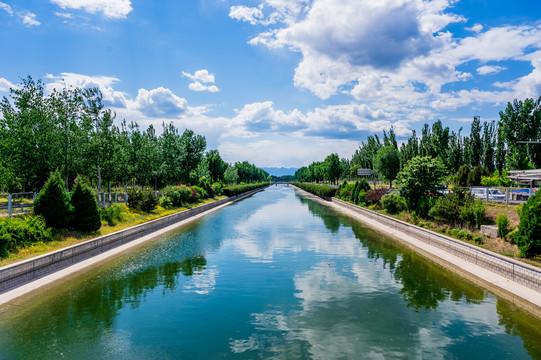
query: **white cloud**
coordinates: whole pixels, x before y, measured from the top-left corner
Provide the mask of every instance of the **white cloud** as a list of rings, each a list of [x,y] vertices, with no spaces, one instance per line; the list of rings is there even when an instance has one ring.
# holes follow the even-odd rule
[[[67,8],[79,10],[80,9],[92,14],[100,12],[107,18],[114,19],[121,19],[126,18],[128,14],[132,11],[131,2],[130,0],[50,0],[59,6],[63,9],[67,9]]]
[[[201,82],[197,81],[196,81],[189,84],[189,88],[194,91],[201,91],[218,92],[220,91],[218,87],[214,85],[203,85]]]
[[[20,16],[22,20],[24,25],[28,27],[35,26],[39,26],[41,22],[37,21],[36,16],[35,14],[27,11],[24,11],[26,12],[20,14]]]
[[[479,24],[475,24],[475,25],[469,28],[466,28],[466,30],[471,31],[478,33],[482,31],[484,29],[483,25]]]
[[[215,82],[215,78],[214,74],[210,74],[207,69],[201,69],[203,70],[198,70],[193,74],[182,71],[182,75],[191,79],[200,81],[204,83],[213,83]]]
[[[73,14],[65,12],[55,12],[55,14],[56,16],[68,19],[72,19],[74,18]]]
[[[485,65],[478,68],[477,67],[477,71],[480,75],[495,74],[507,69],[506,67],[500,66],[489,65]]]
[[[113,89],[113,85],[120,81],[119,78],[106,76],[93,76],[71,73],[61,73],[59,76],[48,74],[44,77],[51,81],[46,84],[46,90],[51,91],[54,89],[61,89],[65,86],[71,86],[79,88],[98,88],[102,93],[104,101],[109,105],[118,107],[122,107],[126,105],[126,94],[122,92]]]
[[[232,6],[230,10],[229,17],[237,20],[249,22],[253,25],[262,23],[266,24],[267,23],[261,20],[264,18],[263,12],[261,10],[262,6],[258,7],[249,7],[242,5],[237,6]]]
[[[0,9],[2,9],[8,13],[11,17],[13,15],[13,11],[10,5],[6,4],[2,2],[0,2]]]
[[[12,88],[14,89],[18,87],[6,79],[4,78],[0,78],[0,92],[9,92],[10,88]]]
[[[198,70],[193,74],[182,71],[182,75],[191,79],[194,81],[188,85],[191,90],[200,92],[201,91],[218,92],[221,90],[217,86],[213,85],[205,85],[202,83],[209,84],[214,84],[215,80],[214,74],[210,74],[207,69],[201,69],[203,70]]]
[[[18,11],[13,11],[12,7],[9,5],[2,2],[0,2],[0,9],[2,9],[7,12],[10,16],[16,15],[19,20],[27,27],[38,26],[40,25],[40,23],[36,18],[36,14],[26,10]]]
[[[171,90],[161,87],[151,90],[139,89],[137,96],[134,101],[134,108],[140,111],[145,115],[151,117],[161,117],[165,118],[176,117],[186,112],[187,108],[187,100],[179,97],[177,95],[173,94]]]

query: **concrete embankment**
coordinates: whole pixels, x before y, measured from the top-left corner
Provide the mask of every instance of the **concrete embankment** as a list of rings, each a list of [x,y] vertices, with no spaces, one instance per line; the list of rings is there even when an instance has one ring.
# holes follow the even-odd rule
[[[346,202],[335,198],[328,200],[310,194],[301,189],[296,189],[339,211],[361,221],[368,226],[397,240],[433,261],[486,288],[501,297],[534,314],[541,318],[541,269],[535,267],[452,238],[378,213]]]
[[[235,196],[209,203],[167,216],[93,239],[49,253],[9,265],[0,268],[0,305],[49,283],[110,257],[123,251],[171,230],[230,204],[250,196],[264,188],[260,188]]]

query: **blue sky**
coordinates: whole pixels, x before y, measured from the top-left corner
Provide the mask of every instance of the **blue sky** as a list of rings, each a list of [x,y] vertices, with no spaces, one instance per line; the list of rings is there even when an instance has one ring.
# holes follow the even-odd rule
[[[454,130],[463,127],[468,133],[473,116],[480,115],[482,120],[497,120],[509,100],[541,96],[541,2],[529,0],[504,1],[500,0],[259,0],[255,1],[211,0],[159,1],[118,0],[0,0],[0,96],[4,96],[26,76],[43,79],[48,91],[63,84],[100,87],[107,103],[117,114],[118,120],[136,121],[144,128],[152,123],[160,133],[164,122],[174,122],[180,129],[189,128],[207,137],[209,148],[218,148],[226,161],[248,160],[259,166],[301,167],[335,152],[348,159],[368,134],[378,134],[392,126],[401,139],[407,138],[413,130],[439,119]]]

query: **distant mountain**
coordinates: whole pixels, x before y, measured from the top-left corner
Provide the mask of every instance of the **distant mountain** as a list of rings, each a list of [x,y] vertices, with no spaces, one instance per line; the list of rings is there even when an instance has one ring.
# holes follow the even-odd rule
[[[293,176],[297,170],[297,168],[288,168],[280,167],[282,168],[270,167],[264,167],[260,168],[262,169],[269,173],[269,175],[274,176],[282,176],[289,175]]]

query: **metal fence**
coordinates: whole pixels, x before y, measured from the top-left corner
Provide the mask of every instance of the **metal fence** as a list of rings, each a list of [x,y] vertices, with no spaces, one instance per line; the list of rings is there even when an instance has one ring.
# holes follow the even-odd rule
[[[469,191],[475,198],[488,202],[504,203],[507,205],[514,205],[521,204],[525,202],[532,196],[535,194],[536,189],[528,188],[513,188],[509,187],[505,188],[501,187],[470,187],[465,189]]]
[[[35,204],[35,201],[37,197],[37,193],[33,192],[26,192],[24,193],[0,193],[0,217],[5,216],[11,217],[13,215],[20,215],[31,212]],[[110,192],[112,193],[103,192],[95,194],[98,206],[105,207],[117,203],[127,203],[128,199],[128,194],[124,192]],[[159,191],[153,191],[154,195],[158,196],[160,195]]]
[[[541,293],[541,269],[502,256],[460,241],[407,223],[373,211],[359,207],[333,197],[332,201],[370,218],[374,219],[391,227],[407,233],[431,245],[435,246],[478,265],[482,267],[490,270],[506,278],[535,290]]]

